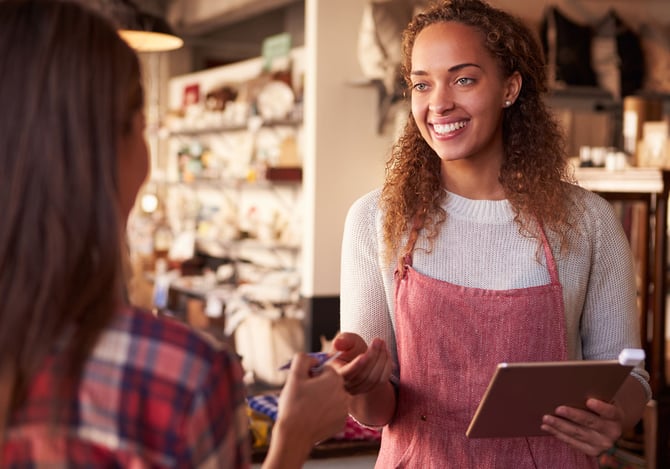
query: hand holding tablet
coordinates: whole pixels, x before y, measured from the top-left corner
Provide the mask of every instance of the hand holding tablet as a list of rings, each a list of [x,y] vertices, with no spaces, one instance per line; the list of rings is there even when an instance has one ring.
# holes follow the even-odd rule
[[[594,398],[608,402],[612,399],[635,365],[644,360],[644,351],[640,349],[624,349],[617,360],[588,360],[544,362],[499,363],[466,433],[469,438],[545,436],[549,434],[541,430],[542,417],[547,414],[552,414],[558,406],[563,405],[585,409],[586,399]]]

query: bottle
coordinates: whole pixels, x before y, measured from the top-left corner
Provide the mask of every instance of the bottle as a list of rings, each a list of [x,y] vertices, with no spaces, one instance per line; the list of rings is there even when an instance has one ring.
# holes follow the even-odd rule
[[[169,277],[167,261],[165,258],[160,258],[156,260],[155,267],[153,297],[152,301],[154,314],[158,315],[166,310],[168,305],[168,299],[170,284],[170,277]]]
[[[172,243],[173,237],[172,231],[164,215],[160,214],[158,217],[154,230],[153,244],[154,252],[154,260],[163,259],[167,260]]]

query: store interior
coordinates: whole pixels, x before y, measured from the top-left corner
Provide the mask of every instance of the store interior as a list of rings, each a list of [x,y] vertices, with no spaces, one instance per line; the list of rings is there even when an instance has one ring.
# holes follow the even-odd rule
[[[232,345],[242,358],[250,396],[260,396],[250,408],[256,462],[261,461],[272,429],[272,399],[286,378],[278,368],[297,351],[326,351],[339,326],[339,259],[345,213],[355,199],[382,184],[386,157],[408,110],[397,80],[398,34],[412,12],[425,6],[421,0],[141,0],[118,2],[95,0],[106,11],[114,15],[117,2],[163,20],[183,43],[169,50],[140,50],[147,98],[147,135],[153,167],[128,224],[133,273],[129,291],[133,302],[199,328]],[[491,4],[521,16],[547,44],[552,90],[547,98],[565,128],[578,182],[605,197],[618,207],[638,260],[640,319],[654,398],[638,430],[622,440],[617,461],[601,461],[602,467],[670,467],[670,399],[666,312],[667,240],[667,203],[670,181],[670,5],[666,0],[490,0]],[[317,446],[307,467],[373,467],[380,431],[363,427],[351,420],[338,436]],[[561,62],[566,50],[573,54],[571,75]]]

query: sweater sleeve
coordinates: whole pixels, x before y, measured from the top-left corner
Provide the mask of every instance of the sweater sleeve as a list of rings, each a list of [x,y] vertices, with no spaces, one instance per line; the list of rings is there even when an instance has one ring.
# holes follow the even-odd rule
[[[581,331],[582,351],[585,359],[616,359],[623,348],[641,348],[640,324],[637,301],[635,260],[627,237],[612,204],[595,195],[589,195],[590,199],[586,205],[585,219],[591,234],[592,251],[591,268],[581,320]],[[642,364],[634,370],[634,375],[644,386],[649,397],[651,393],[648,383],[649,376]]]
[[[387,301],[387,294],[393,285],[385,285],[379,249],[381,237],[379,233],[378,207],[379,189],[362,197],[351,206],[345,221],[342,246],[341,263],[340,308],[340,327],[342,331],[358,333],[368,344],[374,338],[378,337],[385,340],[397,364],[391,306]]]

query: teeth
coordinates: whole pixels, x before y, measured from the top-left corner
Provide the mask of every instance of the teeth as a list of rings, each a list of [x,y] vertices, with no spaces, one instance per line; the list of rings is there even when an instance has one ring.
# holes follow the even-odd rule
[[[460,122],[442,125],[436,124],[433,125],[434,130],[438,133],[442,134],[452,132],[464,127],[466,124],[465,120]]]

